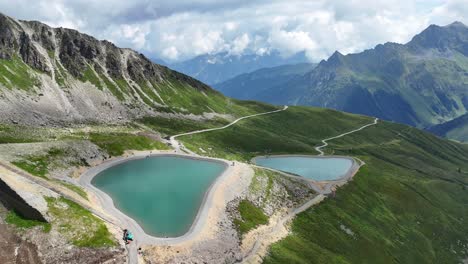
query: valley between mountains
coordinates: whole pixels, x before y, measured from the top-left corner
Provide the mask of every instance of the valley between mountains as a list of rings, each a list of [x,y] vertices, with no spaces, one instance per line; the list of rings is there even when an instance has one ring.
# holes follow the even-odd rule
[[[468,258],[468,146],[410,126],[365,115],[309,106],[281,106],[229,98],[196,79],[154,63],[139,53],[70,29],[50,27],[38,21],[24,21],[0,14],[0,239],[0,263],[347,263],[460,263]],[[105,169],[136,160],[147,160],[160,156],[217,162],[225,168],[203,192],[192,225],[184,235],[177,237],[149,236],[139,220],[123,212],[119,204],[92,184],[92,179]],[[277,155],[292,155],[326,159],[331,157],[348,159],[352,164],[344,175],[338,179],[319,181],[255,165],[252,159],[259,156],[273,157]],[[465,112],[463,95],[454,92],[450,102],[435,108],[419,101],[422,111],[415,115],[404,115],[399,119],[385,118],[419,127],[447,120]],[[331,63],[349,67],[351,58],[338,55],[319,64],[314,72],[328,71]],[[457,46],[456,61],[437,59],[447,69],[465,62]],[[130,229],[135,236],[133,243],[125,244],[122,239],[123,229]],[[370,77],[358,80],[380,84],[382,89],[386,83]],[[404,49],[388,43],[382,50]],[[129,200],[144,190],[130,190]],[[321,84],[334,87],[334,78]],[[195,185],[196,181],[185,181],[184,187]],[[153,210],[151,200],[143,210]],[[396,61],[390,69],[402,69]],[[447,28],[452,31],[461,26],[456,24]],[[453,91],[463,90],[461,86],[453,86]],[[343,82],[355,83],[343,76]],[[345,104],[361,103],[358,99]]]

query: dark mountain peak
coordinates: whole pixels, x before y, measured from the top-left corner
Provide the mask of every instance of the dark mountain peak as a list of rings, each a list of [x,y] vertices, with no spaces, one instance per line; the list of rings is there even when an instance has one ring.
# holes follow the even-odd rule
[[[337,50],[332,54],[333,55],[329,58],[331,58],[335,57],[340,58],[345,56]]]
[[[461,22],[460,21],[456,21],[446,26],[447,27],[457,27],[466,28],[467,26]]]
[[[464,54],[468,54],[466,48],[468,45],[468,28],[463,23],[459,22],[455,22],[443,27],[435,25],[431,25],[413,38],[407,45],[412,51],[420,52],[426,49],[435,49],[441,52],[446,52],[451,50],[460,52]]]
[[[330,67],[335,67],[340,65],[343,64],[344,60],[344,55],[338,51],[336,51],[327,59],[329,60],[323,61],[319,64],[322,65]]]

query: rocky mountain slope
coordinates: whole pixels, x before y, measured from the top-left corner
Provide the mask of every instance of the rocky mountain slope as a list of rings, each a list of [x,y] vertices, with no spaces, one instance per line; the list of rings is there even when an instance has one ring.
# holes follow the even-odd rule
[[[101,41],[74,30],[62,28],[52,28],[39,22],[31,21],[20,21],[0,14],[0,110],[0,122],[6,122],[30,124],[48,124],[60,122],[121,122],[138,117],[160,113],[168,113],[189,116],[212,116],[217,114],[234,113],[245,110],[204,84],[190,77],[153,63],[143,55],[129,49],[121,49],[107,41]]]
[[[253,98],[262,97],[262,94],[267,93],[274,87],[288,86],[290,82],[302,76],[310,71],[317,66],[317,64],[309,63],[299,63],[301,64],[284,65],[271,68],[264,68],[248,73],[242,74],[219,84],[213,84],[214,88],[223,93],[224,95],[233,97],[244,100]]]
[[[276,85],[272,81],[269,88],[247,98],[278,104],[307,105],[331,108],[378,117],[419,127],[424,127],[445,122],[467,113],[468,102],[468,28],[458,21],[447,26],[432,25],[416,36],[408,44],[387,43],[361,53],[345,55],[335,52],[328,60],[320,62],[317,67],[306,74],[289,81],[287,85]],[[243,87],[250,87],[255,80],[242,80],[242,84],[233,80],[228,82],[231,87],[237,86],[239,90],[228,93],[230,96],[244,98]]]
[[[212,54],[201,55],[189,60],[171,64],[168,64],[169,67],[193,77],[203,82],[211,85],[222,82],[241,74],[251,72],[261,68],[269,67],[273,67],[286,64],[306,63],[308,60],[303,52],[294,55],[289,57],[284,57],[277,51],[273,51],[269,53],[260,55],[256,54],[234,55],[224,52]]]

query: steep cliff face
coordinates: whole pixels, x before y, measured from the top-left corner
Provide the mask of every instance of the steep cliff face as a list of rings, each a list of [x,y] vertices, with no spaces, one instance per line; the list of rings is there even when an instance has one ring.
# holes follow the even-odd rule
[[[129,49],[122,49],[107,41],[101,41],[75,30],[60,28],[52,28],[42,23],[34,21],[19,21],[0,14],[0,106],[2,110],[0,121],[29,123],[66,122],[116,122],[159,112],[168,112],[200,115],[208,113],[224,113],[229,100],[199,81],[151,62],[145,56]],[[192,101],[204,102],[201,104],[191,104]]]

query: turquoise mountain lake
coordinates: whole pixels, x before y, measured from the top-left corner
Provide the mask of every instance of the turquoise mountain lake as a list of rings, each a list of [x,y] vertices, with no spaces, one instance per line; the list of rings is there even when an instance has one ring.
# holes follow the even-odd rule
[[[328,180],[335,180],[340,178],[345,175],[352,165],[352,161],[350,159],[333,157],[327,158],[310,157],[302,156],[271,156],[269,157],[257,157],[253,160],[257,165],[274,169],[302,176],[303,177],[319,181]]]
[[[225,164],[204,160],[198,160],[174,156],[155,156],[141,159],[127,161],[109,168],[96,175],[91,182],[94,186],[108,194],[113,200],[114,204],[118,209],[138,222],[145,232],[151,235],[161,237],[175,237],[180,236],[188,232],[197,215],[206,193],[217,177],[221,175],[225,168]]]

